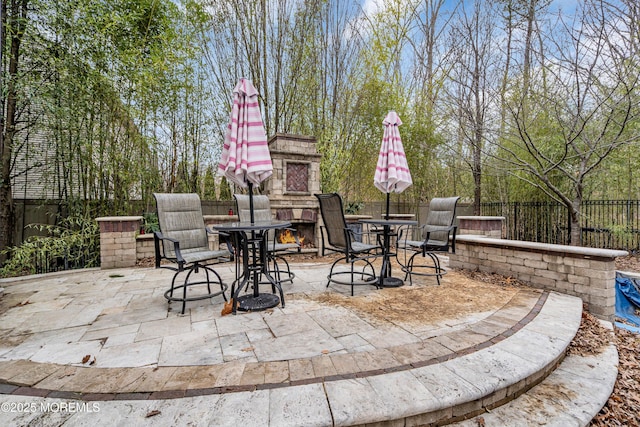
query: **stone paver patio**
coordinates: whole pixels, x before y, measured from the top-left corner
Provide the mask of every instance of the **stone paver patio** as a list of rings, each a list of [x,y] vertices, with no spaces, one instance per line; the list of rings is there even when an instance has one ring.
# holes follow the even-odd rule
[[[79,271],[2,281],[6,292],[0,303],[0,393],[0,423],[18,425],[42,422],[51,425],[185,425],[352,425],[383,422],[416,425],[459,419],[518,396],[548,375],[563,359],[565,349],[580,324],[581,301],[574,297],[526,288],[518,289],[510,300],[499,307],[432,323],[408,322],[385,322],[354,310],[322,303],[306,296],[327,291],[325,279],[328,264],[293,263],[296,279],[286,289],[286,307],[221,317],[222,297],[189,303],[184,317],[168,309],[163,295],[173,272],[148,268]],[[73,403],[85,405],[73,411],[17,411],[19,403]],[[229,283],[234,275],[234,263],[216,266]],[[435,286],[427,280],[412,287]],[[348,287],[327,290],[347,294]],[[381,291],[358,288],[361,294]]]

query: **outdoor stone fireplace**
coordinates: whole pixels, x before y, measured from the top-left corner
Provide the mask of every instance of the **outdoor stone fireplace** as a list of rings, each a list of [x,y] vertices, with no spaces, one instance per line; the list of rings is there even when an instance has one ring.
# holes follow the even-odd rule
[[[266,181],[264,186],[265,194],[269,197],[272,210],[276,219],[290,221],[297,230],[304,250],[317,250],[321,246],[319,240],[320,236],[318,220],[319,214],[319,204],[314,194],[320,193],[320,166],[321,154],[317,153],[315,137],[278,133],[270,138],[268,142],[273,165],[273,175]],[[283,239],[290,237],[284,234]]]

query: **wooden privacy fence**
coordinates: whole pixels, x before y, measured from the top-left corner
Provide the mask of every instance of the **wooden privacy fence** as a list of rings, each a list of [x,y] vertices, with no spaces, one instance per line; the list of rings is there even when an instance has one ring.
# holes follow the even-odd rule
[[[640,249],[640,200],[592,200],[583,202],[581,206],[581,216],[582,246],[606,249],[620,249],[636,252]],[[558,244],[569,244],[570,226],[568,211],[565,205],[554,202],[519,202],[503,203],[482,203],[481,208],[482,215],[491,216],[505,216],[506,239]]]

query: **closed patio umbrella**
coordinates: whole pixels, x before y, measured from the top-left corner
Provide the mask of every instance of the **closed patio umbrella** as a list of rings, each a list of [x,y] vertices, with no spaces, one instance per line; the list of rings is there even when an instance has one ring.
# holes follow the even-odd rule
[[[273,167],[258,101],[258,92],[249,80],[241,78],[234,89],[233,105],[230,119],[225,137],[221,159],[218,169],[220,175],[224,175],[230,181],[244,188],[248,188],[250,199],[250,214],[251,222],[254,223],[253,208],[253,184],[258,185],[273,174]]]
[[[386,219],[389,219],[389,198],[391,192],[401,193],[413,183],[398,128],[402,123],[398,115],[395,111],[390,111],[386,116],[383,122],[385,128],[374,179],[374,185],[381,191],[387,194],[386,205]]]

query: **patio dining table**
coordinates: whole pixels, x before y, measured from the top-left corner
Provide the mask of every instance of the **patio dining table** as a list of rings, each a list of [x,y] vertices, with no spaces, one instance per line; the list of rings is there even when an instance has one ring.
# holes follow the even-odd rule
[[[397,254],[391,251],[391,238],[397,236],[397,231],[394,227],[409,226],[414,226],[418,225],[418,222],[414,220],[396,219],[375,219],[362,219],[358,221],[363,224],[375,225],[377,227],[382,227],[383,243],[383,259],[379,277],[378,287],[398,287],[404,284],[404,280],[392,276],[391,257]]]
[[[286,228],[292,225],[287,221],[257,221],[255,222],[235,222],[212,225],[215,230],[229,234],[236,252],[236,278],[231,287],[231,295],[234,301],[232,313],[236,315],[236,310],[247,311],[259,311],[277,306],[281,302],[285,306],[283,291],[280,281],[272,276],[269,272],[267,250],[267,236],[269,230]],[[261,293],[258,288],[261,284],[271,285],[273,293]],[[241,291],[249,286],[253,286],[252,292],[240,296]],[[279,292],[279,297],[275,293],[276,288]]]

